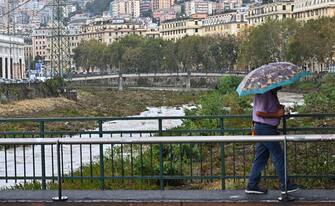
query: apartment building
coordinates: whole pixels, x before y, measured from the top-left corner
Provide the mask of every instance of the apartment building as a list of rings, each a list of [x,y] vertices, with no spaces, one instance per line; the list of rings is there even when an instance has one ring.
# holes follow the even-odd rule
[[[85,25],[81,26],[80,31],[78,35],[78,41],[94,39],[105,43],[110,44],[129,34],[135,34],[143,36],[146,36],[146,32],[150,31],[146,26],[138,22],[132,22],[134,21],[127,22],[122,19],[115,19],[113,20],[95,21]]]
[[[25,71],[24,50],[24,39],[22,38],[4,35],[0,34],[0,78],[13,79],[20,79],[24,77],[25,75]]]
[[[160,28],[160,33],[162,38],[166,40],[171,40],[175,41],[182,38],[186,36],[198,35],[202,35],[201,34],[202,19],[198,18],[184,18],[186,19],[169,20],[161,23]]]
[[[276,2],[267,4],[256,4],[250,5],[248,12],[248,24],[252,26],[256,26],[263,23],[264,22],[269,18],[269,19],[280,20],[287,18],[292,18],[293,16],[294,5],[294,1],[280,1]]]
[[[294,10],[293,17],[297,19],[297,20],[306,21],[312,19],[316,19],[322,17],[334,17],[335,15],[335,0],[295,0],[294,3]]]
[[[50,63],[51,57],[51,41],[52,29],[49,27],[43,27],[35,29],[34,28],[32,35],[32,49],[33,55],[34,57],[39,56],[43,61],[46,64]]]
[[[245,17],[245,13],[233,12],[229,12],[231,13],[226,13],[209,16],[208,17],[208,18],[202,20],[202,35],[216,35],[223,36],[232,35],[239,36],[243,30],[247,29],[248,27],[248,23]]]
[[[191,0],[193,1],[189,1],[185,2],[185,12],[186,16],[190,16],[194,14],[209,14],[209,15],[213,14],[213,5],[216,3],[212,2],[203,0]]]
[[[115,17],[127,17],[136,18],[140,16],[140,0],[116,0],[111,3],[112,16]]]

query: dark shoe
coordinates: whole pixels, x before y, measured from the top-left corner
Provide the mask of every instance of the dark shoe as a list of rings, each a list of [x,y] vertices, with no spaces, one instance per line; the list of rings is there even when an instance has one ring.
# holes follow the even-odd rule
[[[264,189],[259,187],[255,187],[253,188],[247,188],[245,191],[246,194],[265,194],[267,193],[267,189]]]
[[[291,193],[296,191],[300,189],[299,188],[298,185],[294,184],[289,184],[287,187],[287,193]],[[285,194],[285,187],[281,187],[281,194]]]

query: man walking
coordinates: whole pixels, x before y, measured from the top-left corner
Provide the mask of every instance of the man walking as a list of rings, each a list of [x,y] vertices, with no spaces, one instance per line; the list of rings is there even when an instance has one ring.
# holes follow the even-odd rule
[[[244,191],[248,194],[263,194],[267,193],[267,190],[262,188],[258,185],[261,179],[261,173],[266,165],[270,155],[276,171],[277,176],[279,177],[281,194],[285,194],[285,182],[284,159],[283,151],[279,142],[261,142],[256,144],[256,152],[255,157],[250,174],[247,187],[248,188]],[[277,135],[277,127],[280,123],[280,119],[284,116],[284,106],[280,104],[278,99],[277,92],[281,88],[279,87],[271,90],[263,94],[259,94],[255,95],[253,103],[253,111],[252,118],[254,123],[255,131],[256,135]],[[293,192],[299,189],[297,185],[288,183],[287,188],[287,193]]]

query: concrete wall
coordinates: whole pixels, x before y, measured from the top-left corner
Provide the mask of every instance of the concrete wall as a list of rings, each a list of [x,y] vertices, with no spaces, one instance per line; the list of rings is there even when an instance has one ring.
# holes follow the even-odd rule
[[[183,77],[128,77],[122,77],[123,86],[124,88],[131,87],[159,87],[182,88],[187,88],[188,76]],[[112,79],[101,79],[81,81],[72,82],[72,85],[77,86],[104,86],[119,87],[119,78],[114,78]],[[192,76],[190,80],[191,88],[214,88],[220,77],[194,77]]]

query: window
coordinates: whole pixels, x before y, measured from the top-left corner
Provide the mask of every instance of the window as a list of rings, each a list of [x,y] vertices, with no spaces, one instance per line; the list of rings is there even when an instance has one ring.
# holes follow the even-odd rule
[[[286,5],[283,5],[282,10],[286,10]]]
[[[196,27],[195,32],[196,33],[198,33],[198,29]]]

